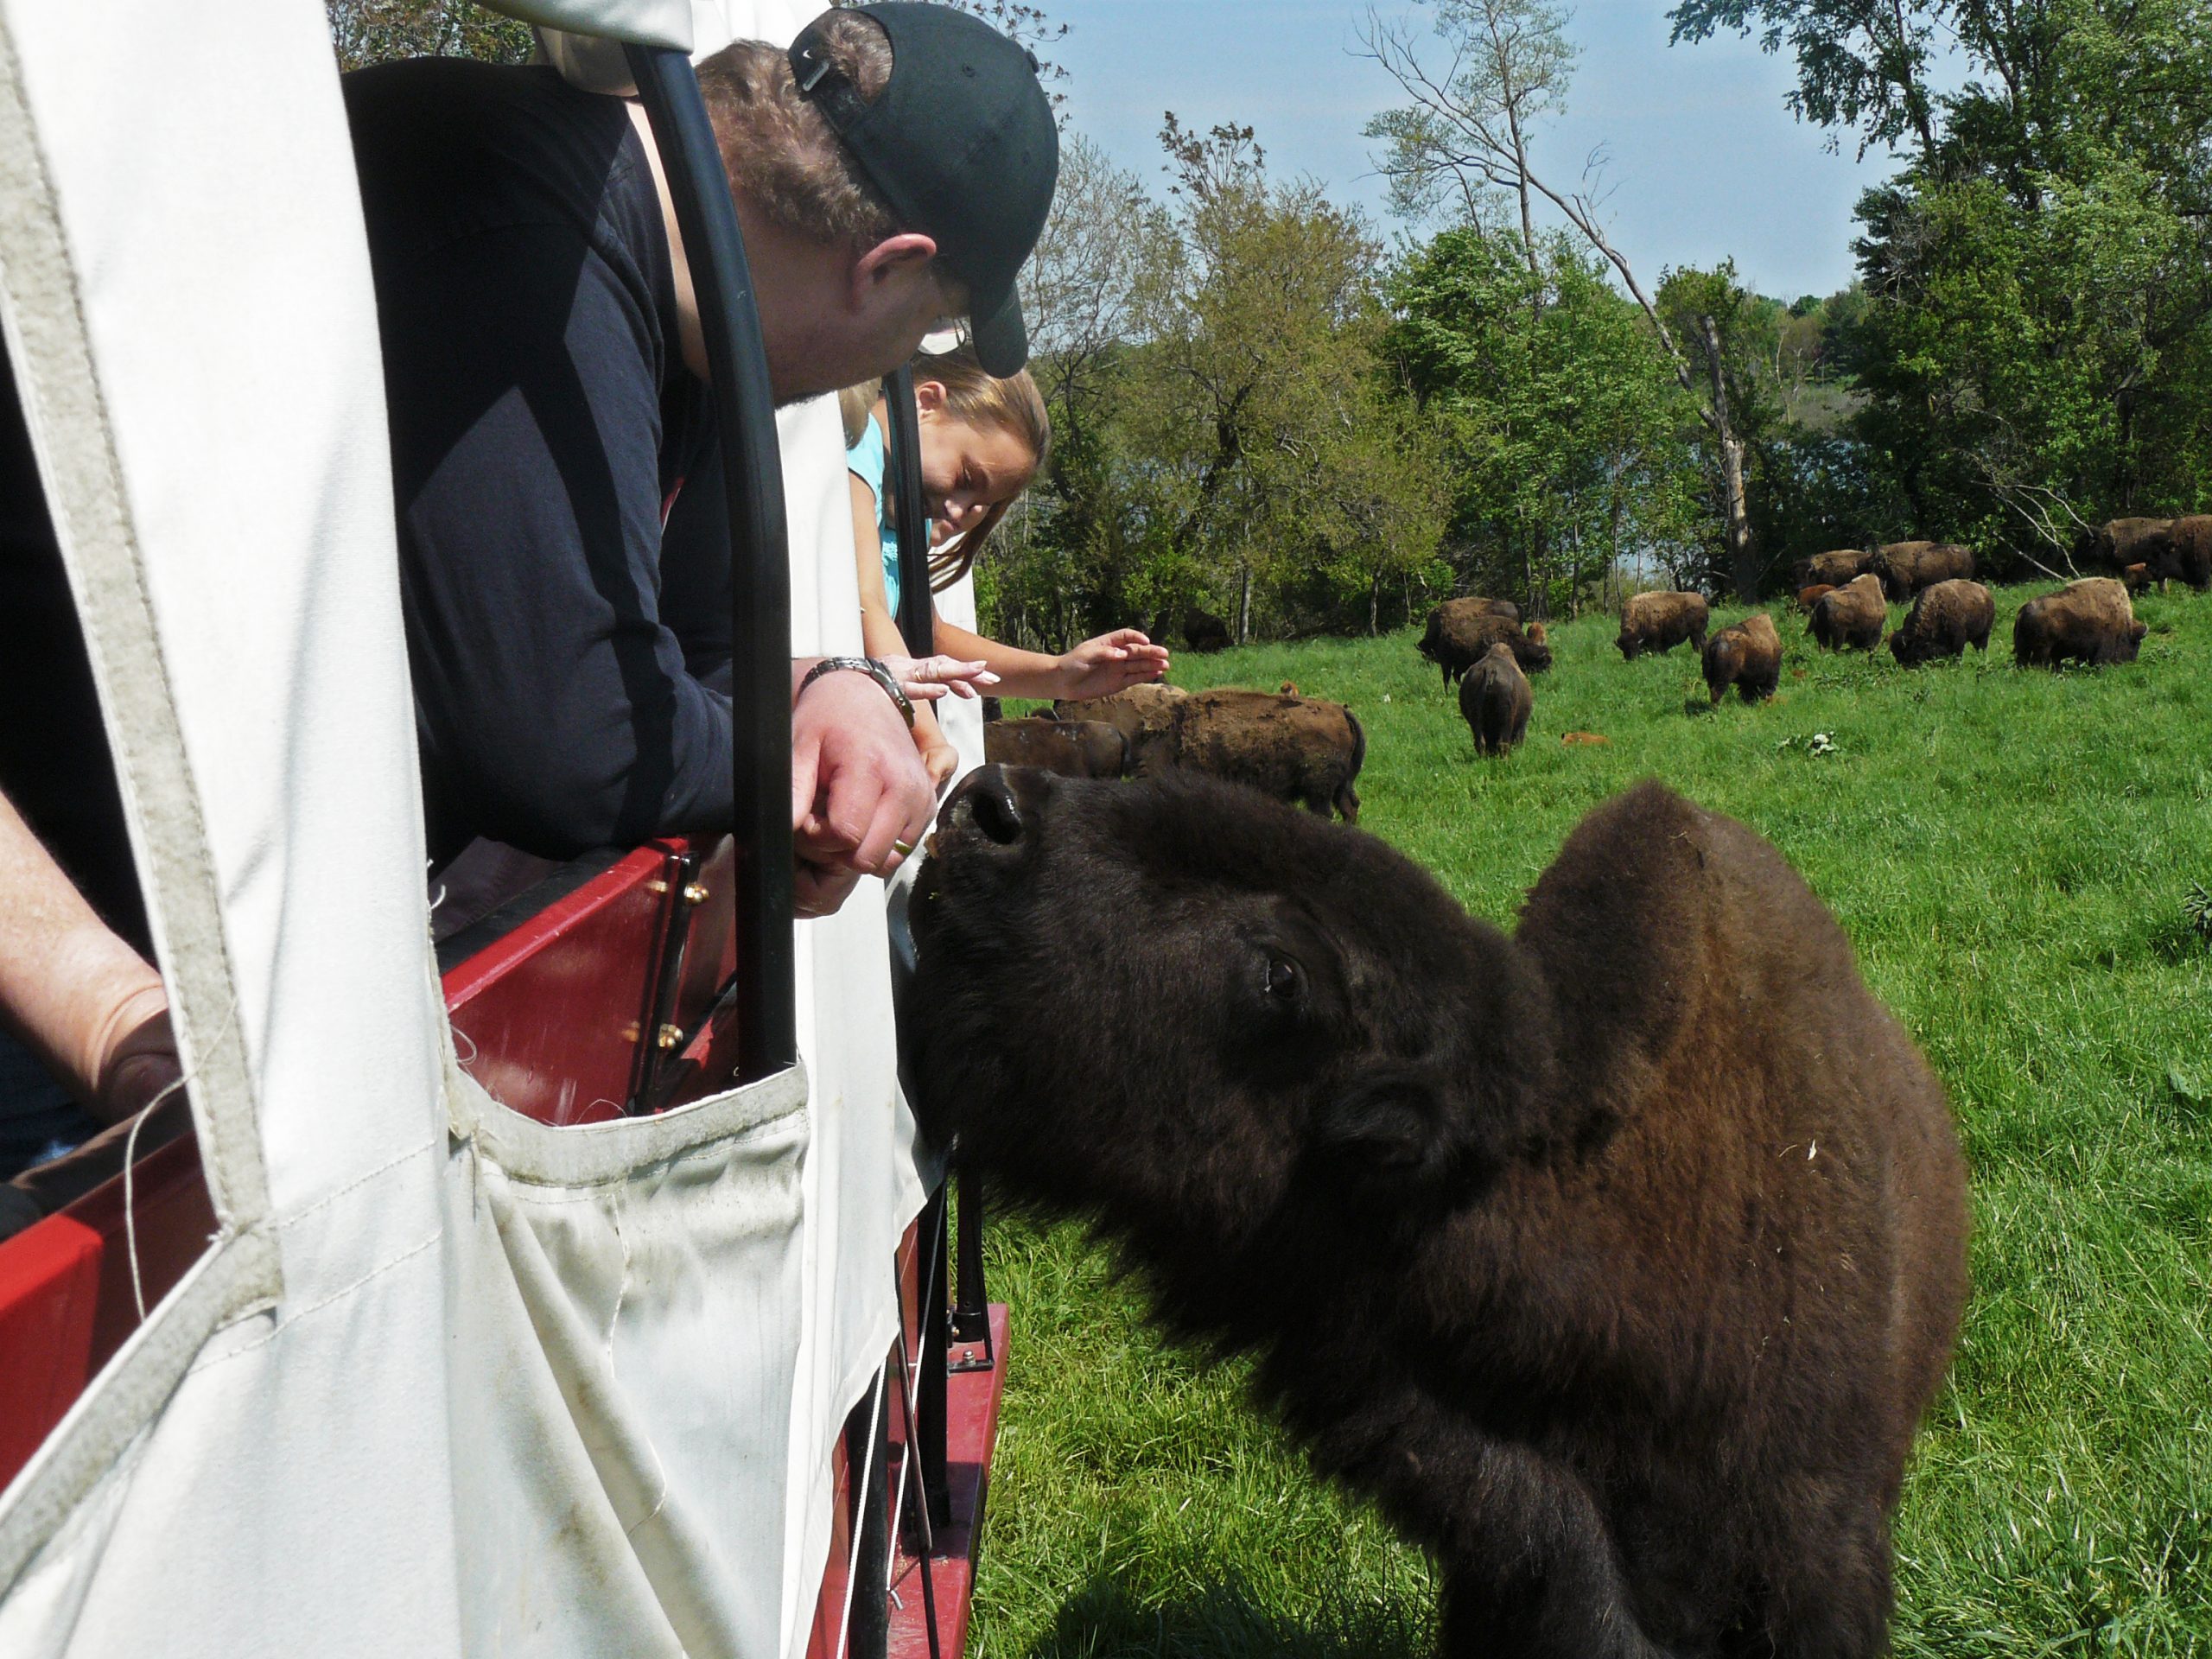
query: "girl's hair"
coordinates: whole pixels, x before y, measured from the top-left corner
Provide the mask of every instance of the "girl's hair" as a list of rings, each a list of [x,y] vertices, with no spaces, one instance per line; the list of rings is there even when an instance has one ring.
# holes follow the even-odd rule
[[[991,377],[982,369],[971,345],[964,343],[944,353],[918,353],[910,364],[915,384],[933,380],[945,387],[945,417],[970,427],[1008,432],[1033,455],[1030,476],[1043,467],[1051,448],[1050,417],[1036,385],[1026,369],[1006,379]],[[1011,500],[993,506],[976,527],[931,556],[929,569],[931,591],[941,591],[969,573]],[[880,382],[870,382],[843,389],[836,395],[846,446],[849,449],[859,442],[882,390]]]
[[[1001,379],[984,372],[971,344],[963,343],[946,353],[918,353],[912,364],[914,382],[934,381],[944,385],[946,417],[973,428],[1008,433],[1032,454],[1031,479],[1044,467],[1051,449],[1050,416],[1034,381],[1026,369]],[[939,592],[968,574],[1013,500],[995,505],[977,524],[931,556],[929,567],[931,590]]]

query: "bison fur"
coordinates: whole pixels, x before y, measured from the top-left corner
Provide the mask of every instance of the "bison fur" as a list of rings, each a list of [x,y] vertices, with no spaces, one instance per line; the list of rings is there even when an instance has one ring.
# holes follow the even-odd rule
[[[1493,756],[1504,753],[1522,741],[1533,708],[1533,690],[1507,644],[1502,641],[1495,644],[1462,681],[1459,691],[1459,708],[1480,753]]]
[[[1960,658],[1969,645],[1986,652],[1994,619],[1994,601],[1988,588],[1967,580],[1948,580],[1923,589],[1915,598],[1910,613],[1890,639],[1890,647],[1899,665],[1914,666],[1939,657]]]
[[[1091,779],[1119,779],[1128,767],[1128,741],[1113,726],[1103,721],[1032,717],[988,722],[983,729],[986,761],[996,764],[1037,766],[1065,776]]]
[[[1867,991],[1837,923],[1774,849],[1750,830],[1648,784],[1593,810],[1536,883],[1510,936],[1466,915],[1433,878],[1375,839],[1192,779],[1110,785],[983,768],[947,802],[912,904],[920,965],[906,1040],[922,1126],[1020,1205],[1083,1217],[1113,1243],[1169,1333],[1211,1352],[1252,1355],[1254,1387],[1321,1471],[1368,1497],[1440,1567],[1442,1651],[1453,1659],[1687,1659],[1687,1656],[1869,1659],[1883,1651],[1891,1597],[1890,1523],[1917,1422],[1944,1374],[1966,1286],[1963,1166],[1942,1088],[1902,1028]]]
[[[2017,614],[2013,637],[2016,664],[2056,667],[2069,659],[2093,665],[2135,662],[2146,626],[2134,617],[2125,586],[2115,578],[2094,577],[2070,582],[2056,593],[2030,599]]]
[[[1354,785],[1366,754],[1363,729],[1348,708],[1334,702],[1247,690],[1220,690],[1193,694],[1176,701],[1166,728],[1131,741],[1129,760],[1137,776],[1155,777],[1172,771],[1192,772],[1245,786],[1326,817],[1332,810],[1356,823],[1360,804]]]
[[[1774,696],[1779,683],[1783,642],[1771,618],[1760,611],[1711,636],[1701,652],[1701,670],[1713,704],[1719,704],[1732,683],[1743,702],[1750,704]]]
[[[1976,572],[1972,550],[1961,544],[1916,540],[1883,545],[1871,558],[1867,569],[1878,578],[1886,597],[1898,603],[1910,599],[1923,588],[1946,580],[1971,580]]]
[[[1702,652],[1709,620],[1709,606],[1703,595],[1688,592],[1657,592],[1632,594],[1624,605],[1616,645],[1625,660],[1632,660],[1646,652],[1663,653],[1686,640],[1696,651]]]
[[[1869,571],[1820,599],[1815,603],[1809,620],[1809,630],[1817,643],[1833,651],[1852,648],[1872,652],[1878,645],[1887,619],[1887,607],[1879,577]]]

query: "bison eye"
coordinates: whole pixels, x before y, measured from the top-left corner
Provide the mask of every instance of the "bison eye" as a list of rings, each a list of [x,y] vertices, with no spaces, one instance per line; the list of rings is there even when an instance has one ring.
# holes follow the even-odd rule
[[[1303,993],[1303,976],[1297,963],[1286,957],[1271,955],[1268,963],[1264,984],[1267,995],[1271,998],[1294,1002]]]

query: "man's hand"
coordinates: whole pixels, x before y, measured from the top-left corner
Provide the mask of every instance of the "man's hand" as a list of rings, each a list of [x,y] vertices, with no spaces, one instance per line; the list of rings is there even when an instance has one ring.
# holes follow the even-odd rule
[[[879,685],[864,674],[840,671],[822,676],[798,699],[793,709],[792,804],[798,913],[813,917],[834,912],[862,874],[890,875],[928,830],[935,807],[934,788],[903,717]],[[812,663],[803,659],[793,665],[795,688]]]
[[[119,1123],[145,1109],[181,1078],[181,1064],[169,1020],[165,993],[156,982],[149,995],[143,993],[117,1009],[108,1023],[96,1065],[93,1114],[105,1123]]]
[[[1065,699],[1079,699],[1111,695],[1132,685],[1161,679],[1170,665],[1167,648],[1152,644],[1144,632],[1133,628],[1118,630],[1085,641],[1059,657],[1053,670]]]

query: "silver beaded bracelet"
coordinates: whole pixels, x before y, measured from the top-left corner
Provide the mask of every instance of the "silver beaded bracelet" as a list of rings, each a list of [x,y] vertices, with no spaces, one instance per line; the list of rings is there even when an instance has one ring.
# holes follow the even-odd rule
[[[892,673],[881,661],[872,658],[847,656],[824,658],[808,671],[798,686],[798,695],[802,695],[816,680],[832,671],[852,671],[866,674],[879,684],[899,709],[910,729],[916,724],[914,706]]]

